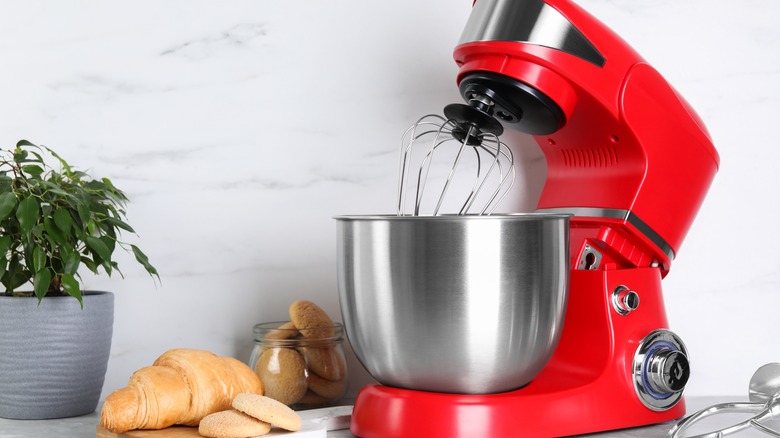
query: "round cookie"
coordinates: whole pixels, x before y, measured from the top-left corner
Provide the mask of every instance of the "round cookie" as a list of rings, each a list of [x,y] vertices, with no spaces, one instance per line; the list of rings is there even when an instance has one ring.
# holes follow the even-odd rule
[[[300,416],[289,407],[272,398],[256,394],[243,393],[236,396],[231,405],[236,409],[259,420],[289,431],[296,431],[300,430],[302,423]]]
[[[297,405],[303,407],[307,409],[326,406],[333,401],[328,399],[309,390],[304,396],[298,403]]]
[[[310,373],[307,378],[309,390],[327,399],[332,400],[339,398],[343,394],[345,387],[345,380],[335,381],[327,380],[313,373]]]
[[[206,416],[200,422],[198,431],[203,437],[220,438],[240,438],[253,437],[266,434],[270,432],[271,427],[270,423],[262,421],[236,410],[227,410],[214,413]]]
[[[287,405],[297,403],[303,396],[307,389],[305,360],[296,350],[285,348],[273,347],[261,353],[255,366],[255,371],[263,383],[265,395]]]
[[[276,329],[268,331],[263,338],[270,340],[282,340],[291,338],[295,337],[298,333],[295,325],[291,321],[283,324]]]
[[[335,381],[339,381],[344,379],[346,372],[346,364],[343,356],[333,347],[307,347],[301,349],[307,365],[311,371],[328,380]]]
[[[258,355],[271,348],[278,346],[288,340],[301,337],[300,333],[292,322],[288,321],[277,328],[269,330],[263,334],[263,339],[266,344],[262,344],[258,350]]]
[[[299,300],[292,303],[289,308],[289,314],[291,321],[304,337],[311,339],[320,339],[334,336],[334,331],[328,328],[335,326],[333,322],[324,310],[314,303],[306,300]]]

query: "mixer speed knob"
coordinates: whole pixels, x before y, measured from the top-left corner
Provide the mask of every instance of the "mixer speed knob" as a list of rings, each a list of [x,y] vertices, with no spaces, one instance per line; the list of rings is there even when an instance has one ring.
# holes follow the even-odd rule
[[[644,405],[655,411],[663,411],[672,407],[682,398],[682,394],[690,376],[690,368],[687,356],[687,350],[679,337],[671,331],[665,330],[655,330],[646,336],[640,343],[634,356],[633,367],[634,386],[637,394]]]
[[[682,391],[685,387],[690,375],[690,367],[686,355],[679,351],[666,348],[662,348],[653,354],[649,361],[648,377],[649,382],[654,391],[658,393],[672,393]]]

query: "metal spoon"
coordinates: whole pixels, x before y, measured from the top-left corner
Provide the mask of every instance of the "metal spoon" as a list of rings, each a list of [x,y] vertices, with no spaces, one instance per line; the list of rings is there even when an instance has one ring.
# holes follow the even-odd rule
[[[694,424],[713,415],[723,413],[752,413],[754,416],[742,422],[720,430],[686,438],[721,438],[744,430],[751,427],[775,437],[780,438],[780,432],[765,426],[761,422],[780,414],[780,363],[769,363],[759,368],[751,378],[749,386],[749,398],[751,402],[742,402],[724,403],[711,406],[679,421],[667,434],[667,438],[680,438],[683,432]]]

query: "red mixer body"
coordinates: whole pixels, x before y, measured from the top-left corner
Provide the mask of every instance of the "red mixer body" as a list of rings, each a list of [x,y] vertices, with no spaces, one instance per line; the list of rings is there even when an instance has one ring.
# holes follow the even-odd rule
[[[684,347],[669,330],[660,286],[698,211],[719,166],[719,159],[705,126],[687,102],[620,37],[569,0],[531,0],[561,16],[590,44],[584,57],[533,41],[463,39],[453,53],[459,68],[458,80],[462,93],[464,81],[476,74],[497,75],[529,86],[554,102],[561,112],[558,128],[545,133],[531,133],[547,159],[547,178],[538,203],[538,211],[571,212],[571,266],[568,304],[562,335],[554,355],[539,375],[528,386],[502,394],[469,395],[433,393],[371,385],[359,392],[353,414],[351,432],[364,437],[466,436],[473,437],[545,437],[574,435],[653,424],[681,417],[685,412],[682,390],[671,381],[669,394],[653,388],[654,362],[669,359],[669,374],[682,373]],[[476,0],[510,9],[519,5],[497,0]],[[633,302],[622,302],[621,291],[631,291]]]
[[[459,68],[458,81],[475,72],[497,73],[527,84],[542,92],[558,104],[565,115],[565,124],[553,134],[534,136],[547,160],[547,177],[538,205],[538,210],[563,209],[575,212],[573,231],[586,227],[579,240],[589,234],[608,254],[612,268],[655,265],[661,266],[665,275],[689,228],[719,167],[719,158],[705,127],[690,105],[648,64],[615,33],[569,0],[551,0],[544,2],[559,11],[588,39],[603,57],[603,66],[557,49],[535,44],[512,41],[478,41],[461,44],[455,49],[454,56]],[[597,213],[605,210],[624,213],[606,217]],[[576,258],[582,251],[572,251]]]

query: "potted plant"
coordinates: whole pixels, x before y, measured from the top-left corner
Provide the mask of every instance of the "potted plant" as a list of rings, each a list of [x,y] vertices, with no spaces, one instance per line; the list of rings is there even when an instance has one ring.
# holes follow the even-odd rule
[[[113,294],[109,292],[83,291],[81,285],[80,268],[84,267],[94,273],[120,274],[118,263],[112,259],[115,248],[120,247],[134,254],[135,258],[151,276],[159,278],[157,271],[138,247],[120,240],[120,231],[135,232],[125,221],[126,195],[106,178],[96,179],[73,167],[51,149],[21,139],[11,151],[0,148],[0,282],[6,292],[0,292],[0,417],[25,419],[70,417],[89,413],[96,409],[105,376],[110,349],[113,324]],[[47,163],[54,162],[58,170]]]

